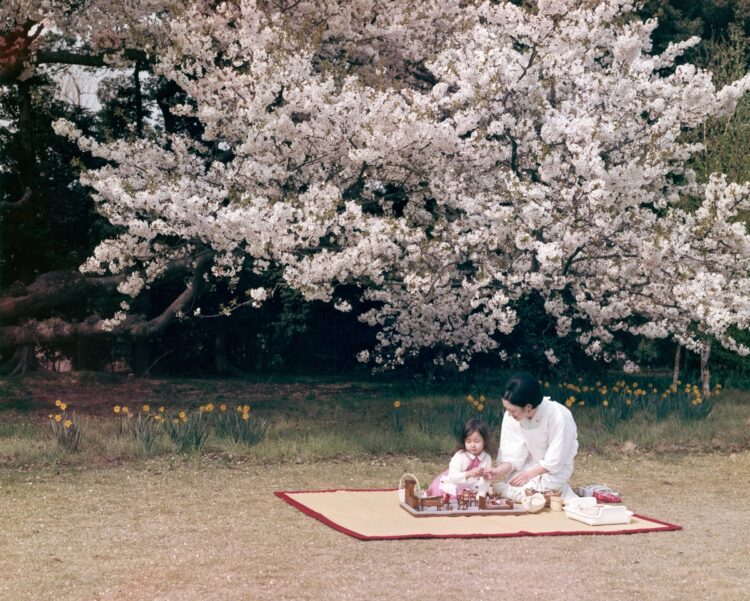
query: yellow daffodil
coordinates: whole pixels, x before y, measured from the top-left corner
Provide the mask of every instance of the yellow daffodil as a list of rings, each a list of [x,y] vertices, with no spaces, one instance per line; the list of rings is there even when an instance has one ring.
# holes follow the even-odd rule
[[[164,406],[160,406],[159,409],[159,413],[163,413],[165,412],[165,408]]]
[[[54,403],[56,407],[59,407],[61,403],[61,402],[59,399],[54,401],[56,402]]]
[[[247,421],[249,418],[249,414],[247,413],[243,413],[242,415],[242,419],[245,421]]]
[[[179,418],[184,420],[186,417],[186,412],[184,411],[180,411],[178,415]]]
[[[68,419],[63,422],[63,426],[67,429],[69,429],[72,425],[73,424],[72,420]]]
[[[393,403],[393,407],[397,409],[401,407],[401,402],[398,400],[397,400]]]
[[[213,412],[214,408],[214,404],[209,402],[206,406],[206,411],[209,412]]]
[[[60,414],[56,414],[54,417],[54,420],[59,423],[62,419],[62,416]]]
[[[478,404],[477,406],[477,410],[481,412],[484,409],[484,405],[482,404]]]
[[[471,394],[470,394],[466,396],[466,400],[470,402],[471,403],[473,403],[475,399],[474,398]]]
[[[113,410],[115,414],[119,414],[121,412],[121,408],[119,405],[115,405],[113,409]]]
[[[221,412],[225,412],[227,409],[227,405],[223,403],[221,405],[220,403],[219,409]]]
[[[67,408],[67,404],[65,403],[60,403],[59,408],[61,409],[59,410],[65,411]]]
[[[148,413],[150,411],[150,407],[148,404],[144,404],[142,408],[142,409],[144,413]]]
[[[609,405],[609,403],[607,399],[603,400],[602,404],[604,407],[608,407]]]

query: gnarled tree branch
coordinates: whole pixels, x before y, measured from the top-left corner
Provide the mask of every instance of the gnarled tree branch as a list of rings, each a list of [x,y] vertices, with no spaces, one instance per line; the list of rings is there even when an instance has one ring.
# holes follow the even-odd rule
[[[199,295],[202,287],[203,277],[210,266],[213,254],[208,252],[201,255],[196,259],[193,274],[185,288],[163,312],[150,320],[141,315],[128,315],[124,320],[113,327],[106,327],[106,320],[97,314],[79,322],[70,322],[57,317],[40,320],[30,320],[23,324],[0,327],[0,349],[13,348],[25,345],[45,343],[58,343],[77,338],[87,338],[111,336],[127,336],[133,338],[145,338],[163,331],[175,318],[179,313],[184,312]],[[111,276],[107,283],[108,286],[115,286],[120,276]],[[90,281],[82,285],[92,285]]]

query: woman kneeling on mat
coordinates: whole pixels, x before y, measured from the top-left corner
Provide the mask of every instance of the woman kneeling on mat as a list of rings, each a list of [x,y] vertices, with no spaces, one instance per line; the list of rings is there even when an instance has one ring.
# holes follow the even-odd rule
[[[494,481],[493,488],[505,497],[520,502],[525,496],[525,489],[530,488],[539,492],[560,490],[564,500],[577,497],[568,484],[574,470],[574,460],[578,447],[576,424],[568,407],[542,396],[542,388],[537,379],[527,373],[519,373],[508,381],[502,398],[505,414],[502,424],[497,466],[485,471],[484,476]]]

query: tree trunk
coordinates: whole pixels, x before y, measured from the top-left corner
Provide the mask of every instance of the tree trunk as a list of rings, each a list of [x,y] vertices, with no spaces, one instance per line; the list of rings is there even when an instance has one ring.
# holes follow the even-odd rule
[[[680,369],[681,356],[682,352],[682,346],[679,342],[676,348],[674,360],[673,375],[672,381],[672,385],[676,387],[679,379]]]
[[[136,61],[133,74],[133,78],[135,93],[136,124],[136,131],[137,137],[142,138],[143,136],[143,126],[144,110],[143,106],[141,85],[140,78],[141,62]]]
[[[145,375],[151,366],[151,344],[149,338],[138,338],[133,341],[131,359],[131,365],[133,372],[136,377],[140,377]]]
[[[16,375],[36,371],[39,366],[36,356],[34,346],[30,345],[25,345],[17,348],[9,360],[0,365],[0,375]]]
[[[216,324],[214,340],[215,342],[214,356],[215,368],[217,375],[233,377],[245,375],[244,372],[232,364],[229,358],[229,354],[227,344],[227,325],[225,319],[219,319]]]
[[[109,354],[108,350],[111,345],[106,341],[94,338],[82,338],[75,341],[71,358],[72,364],[72,368],[76,371],[101,371],[105,366],[109,358]]]
[[[701,349],[700,360],[701,382],[701,390],[703,399],[711,396],[710,381],[710,373],[708,365],[711,351],[711,340],[705,340]]]

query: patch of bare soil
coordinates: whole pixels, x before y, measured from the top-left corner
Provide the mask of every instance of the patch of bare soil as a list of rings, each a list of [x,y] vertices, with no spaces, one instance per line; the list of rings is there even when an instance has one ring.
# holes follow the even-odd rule
[[[136,378],[125,375],[85,372],[71,372],[59,373],[44,372],[0,380],[0,410],[9,408],[46,415],[57,399],[63,400],[75,408],[77,412],[89,415],[110,415],[115,404],[135,406],[143,403],[162,404],[166,406],[196,406],[210,401],[243,404],[273,403],[282,400],[286,403],[300,403],[310,399],[326,401],[344,395],[363,393],[371,389],[366,386],[353,383],[306,382],[302,383],[267,381],[262,382],[237,379]]]
[[[3,517],[0,598],[8,601],[67,600],[134,601],[224,601],[228,599],[324,600],[395,600],[427,598],[438,601],[470,598],[584,600],[673,600],[746,601],[750,575],[746,567],[750,541],[750,517],[744,497],[735,492],[750,471],[750,452],[734,455],[672,455],[660,457],[580,458],[574,484],[606,482],[620,490],[628,507],[641,514],[684,526],[682,531],[626,535],[384,541],[362,542],[333,530],[273,497],[273,490],[393,487],[402,473],[409,471],[427,480],[440,466],[403,458],[388,461],[265,466],[162,459],[114,468],[66,472],[40,471],[22,474],[0,469],[0,513]]]

